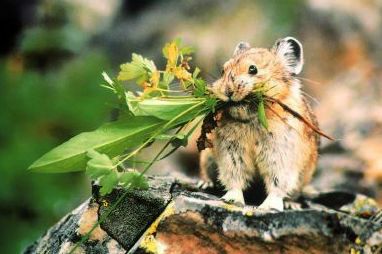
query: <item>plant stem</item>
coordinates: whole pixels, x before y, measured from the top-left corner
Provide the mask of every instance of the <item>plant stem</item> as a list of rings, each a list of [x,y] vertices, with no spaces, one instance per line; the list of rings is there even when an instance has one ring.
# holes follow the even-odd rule
[[[128,154],[125,158],[118,162],[116,166],[118,166],[122,164],[122,163],[138,153],[148,144],[155,139],[155,137],[162,133],[177,120],[191,111],[195,108],[203,104],[205,102],[203,101],[198,103],[186,110],[181,113],[172,119],[168,122],[160,129],[155,133],[146,141],[140,146],[132,152]]]

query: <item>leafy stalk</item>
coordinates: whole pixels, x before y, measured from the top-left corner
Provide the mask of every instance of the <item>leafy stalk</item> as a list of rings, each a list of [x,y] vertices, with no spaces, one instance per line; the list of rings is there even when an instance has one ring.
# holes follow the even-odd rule
[[[266,129],[268,129],[268,123],[265,112],[263,96],[261,95],[259,95],[258,98],[258,111],[257,109],[258,117],[259,121],[262,126]]]
[[[173,124],[180,118],[185,115],[192,111],[195,107],[196,108],[204,103],[205,102],[201,102],[197,104],[184,111],[172,119],[168,122],[160,129],[155,133],[140,146],[132,152],[127,155],[124,159],[120,160],[118,164],[116,165],[120,165],[125,161],[129,159],[133,156],[139,153],[145,146],[153,141],[159,135],[167,130]]]

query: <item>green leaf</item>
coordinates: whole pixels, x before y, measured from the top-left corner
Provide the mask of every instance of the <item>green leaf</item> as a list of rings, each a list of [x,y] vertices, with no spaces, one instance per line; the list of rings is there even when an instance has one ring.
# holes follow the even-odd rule
[[[193,78],[196,79],[200,73],[200,70],[197,66],[194,70],[194,71],[192,75]]]
[[[145,76],[146,72],[145,69],[132,63],[125,63],[127,64],[123,64],[120,66],[121,70],[117,78],[117,79],[122,81],[135,79],[142,78],[140,77]]]
[[[115,167],[115,166],[110,158],[105,154],[98,153],[98,152],[92,149],[87,152],[87,156],[91,159],[87,162],[86,173],[92,180],[96,180],[101,177],[105,175],[110,173]]]
[[[189,46],[183,46],[185,47],[181,47],[180,50],[180,54],[185,55],[189,55],[195,52],[195,49],[193,47]]]
[[[156,139],[160,140],[164,140],[179,139],[181,140],[185,138],[185,134],[181,134],[180,133],[176,134],[172,134],[174,135],[168,134],[163,134],[156,136]]]
[[[173,42],[179,49],[179,53],[183,55],[189,55],[195,52],[194,48],[190,46],[184,45],[182,39],[178,37],[179,38],[174,39]]]
[[[177,148],[181,146],[187,146],[188,142],[188,136],[184,135],[186,134],[179,133],[177,134],[172,134],[174,135],[166,134],[162,134],[157,136],[156,139],[159,140],[169,140],[172,146]]]
[[[100,85],[102,86],[113,91],[117,96],[120,101],[124,101],[126,96],[125,95],[125,90],[121,83],[118,81],[114,81],[110,78],[106,72],[103,72],[102,75],[104,79],[107,83],[107,85]]]
[[[100,194],[103,196],[110,193],[113,189],[113,188],[117,186],[119,181],[118,175],[116,171],[111,171],[110,173],[106,175],[101,178],[99,184],[102,186],[100,190]]]
[[[169,86],[174,79],[174,75],[170,73],[166,72],[164,72],[162,78],[162,79],[159,83],[159,88],[164,89],[169,89]]]
[[[201,97],[205,95],[206,91],[206,82],[202,79],[195,79],[195,88],[193,92],[193,95],[196,97]]]
[[[190,137],[194,132],[196,129],[200,124],[204,117],[203,115],[203,117],[199,117],[191,121],[190,124],[193,123],[193,126],[189,129],[187,133],[179,133],[175,135],[183,138],[173,140],[170,144],[174,147],[159,159],[160,160],[161,160],[169,156],[177,150],[180,146],[186,147],[188,143],[188,141]]]
[[[215,109],[218,105],[218,100],[216,98],[208,97],[207,98],[206,102],[206,106],[209,110],[207,111],[215,112]]]
[[[150,98],[142,100],[136,97],[131,93],[127,93],[127,103],[130,110],[135,116],[153,116],[166,121],[170,120],[190,108],[205,100],[203,97],[199,99],[191,97],[189,99],[181,97],[180,99]],[[181,122],[187,121],[192,119],[196,117],[202,111],[206,110],[206,105],[201,104],[179,120]]]
[[[113,85],[114,82],[112,80],[109,76],[104,70],[102,73],[102,75],[104,79],[109,85]]]
[[[261,125],[266,129],[268,129],[268,124],[265,112],[264,103],[263,98],[262,100],[262,96],[259,97],[258,112],[258,118],[260,122]]]
[[[117,79],[123,81],[128,80],[132,80],[136,79],[136,82],[139,84],[144,82],[145,81],[149,80],[150,77],[152,72],[156,71],[156,67],[153,61],[144,58],[140,55],[133,53],[132,56],[132,61],[129,63],[123,64],[120,66],[121,70],[118,75]]]
[[[120,177],[119,180],[120,184],[126,187],[129,187],[135,189],[144,189],[142,190],[148,189],[149,186],[146,178],[138,172],[123,172]]]
[[[126,149],[135,147],[149,138],[152,133],[166,123],[157,118],[149,117],[130,117],[118,121],[109,123],[103,125],[94,131],[80,134],[52,150],[44,155],[30,166],[29,170],[36,172],[53,173],[79,171],[85,170],[87,161],[86,152],[93,149],[112,157],[119,155]]]

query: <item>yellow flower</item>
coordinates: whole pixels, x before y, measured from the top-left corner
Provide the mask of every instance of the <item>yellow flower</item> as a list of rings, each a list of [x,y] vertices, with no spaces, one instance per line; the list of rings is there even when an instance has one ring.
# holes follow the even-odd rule
[[[189,73],[185,68],[178,66],[180,67],[176,67],[173,72],[176,77],[181,80],[190,80],[192,77],[191,73]]]
[[[164,55],[167,59],[166,71],[168,71],[176,67],[178,58],[179,56],[179,49],[176,43],[174,42],[170,42],[172,43],[167,43],[163,49],[163,53]]]
[[[160,74],[159,71],[154,71],[151,76],[150,81],[152,89],[153,88],[157,88],[159,83],[160,78]]]

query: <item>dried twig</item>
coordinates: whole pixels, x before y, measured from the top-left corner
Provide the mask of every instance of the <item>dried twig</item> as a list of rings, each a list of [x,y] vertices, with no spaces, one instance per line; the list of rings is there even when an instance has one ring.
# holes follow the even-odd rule
[[[201,151],[207,148],[212,148],[213,146],[212,142],[211,140],[207,138],[207,134],[212,132],[217,126],[217,123],[215,119],[215,115],[214,113],[210,113],[204,118],[203,123],[201,129],[201,133],[197,141],[197,147],[199,151]]]
[[[282,108],[293,116],[305,123],[305,124],[315,132],[320,135],[330,140],[334,141],[335,139],[324,133],[316,126],[309,121],[300,114],[292,109],[290,107],[279,100],[274,98],[270,97],[264,95],[265,100],[270,102],[279,104]]]

